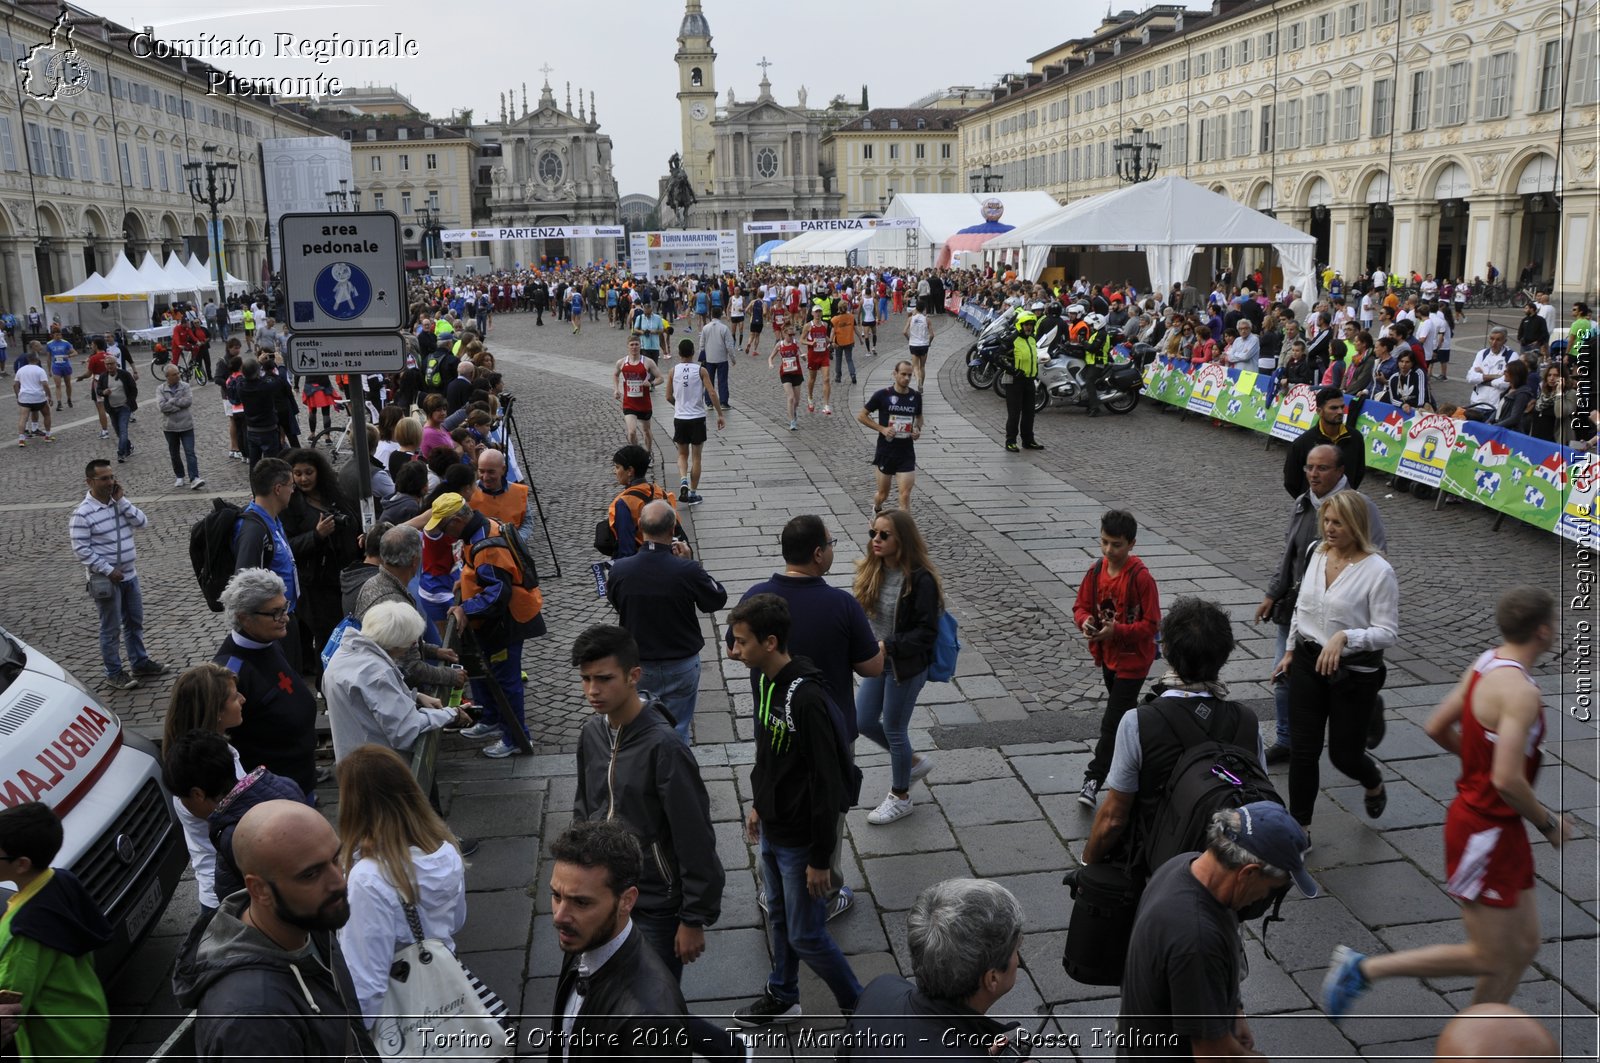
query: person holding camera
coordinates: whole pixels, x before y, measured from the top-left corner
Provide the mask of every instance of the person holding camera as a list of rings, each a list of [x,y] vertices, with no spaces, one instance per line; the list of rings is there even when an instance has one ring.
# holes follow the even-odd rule
[[[99,613],[99,641],[107,684],[116,689],[128,689],[139,686],[139,677],[162,675],[169,667],[148,657],[143,642],[144,613],[136,564],[135,529],[147,527],[147,516],[127,499],[109,461],[103,458],[90,461],[85,468],[87,495],[68,521],[72,549],[85,568],[86,587]],[[132,673],[125,671],[118,650],[119,637],[125,641]]]
[[[291,451],[287,456],[295,489],[281,517],[300,578],[299,628],[302,672],[309,677],[320,673],[320,651],[344,614],[340,585],[341,569],[362,555],[356,541],[361,527],[352,504],[345,498],[325,454],[310,448]]]

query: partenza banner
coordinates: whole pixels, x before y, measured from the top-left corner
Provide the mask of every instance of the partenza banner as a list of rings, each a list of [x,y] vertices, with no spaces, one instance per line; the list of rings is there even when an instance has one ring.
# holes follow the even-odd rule
[[[550,226],[502,227],[442,230],[438,237],[444,243],[457,243],[470,241],[551,240],[593,238],[617,238],[625,235],[624,227],[620,225],[603,226],[563,225]]]
[[[773,221],[752,221],[743,224],[743,233],[756,234],[825,231],[869,231],[877,229],[909,229],[921,227],[920,217],[897,217],[893,218],[798,219],[789,219]]]

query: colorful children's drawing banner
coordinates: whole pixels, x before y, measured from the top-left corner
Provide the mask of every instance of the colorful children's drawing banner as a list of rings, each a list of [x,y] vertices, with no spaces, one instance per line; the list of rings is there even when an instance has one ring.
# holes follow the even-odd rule
[[[1367,399],[1356,423],[1365,443],[1367,468],[1442,489],[1576,542],[1600,549],[1600,522],[1595,501],[1600,483],[1600,458],[1505,429],[1418,410],[1411,411]],[[1272,397],[1270,378],[1209,363],[1194,371],[1184,363],[1159,359],[1145,370],[1145,395],[1186,410],[1291,442],[1315,422],[1315,388],[1297,384],[1280,397]]]

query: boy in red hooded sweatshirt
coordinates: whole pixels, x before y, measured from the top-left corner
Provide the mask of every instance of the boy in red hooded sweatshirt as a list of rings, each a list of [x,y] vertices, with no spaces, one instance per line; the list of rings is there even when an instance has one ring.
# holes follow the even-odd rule
[[[1079,589],[1073,609],[1074,620],[1087,641],[1095,663],[1101,666],[1108,695],[1098,739],[1079,794],[1079,802],[1091,811],[1095,808],[1098,792],[1110,767],[1117,727],[1124,714],[1135,706],[1139,692],[1156,656],[1156,636],[1161,620],[1158,590],[1154,578],[1141,560],[1132,554],[1138,526],[1131,513],[1114,509],[1103,515],[1100,528],[1101,559],[1092,564]]]

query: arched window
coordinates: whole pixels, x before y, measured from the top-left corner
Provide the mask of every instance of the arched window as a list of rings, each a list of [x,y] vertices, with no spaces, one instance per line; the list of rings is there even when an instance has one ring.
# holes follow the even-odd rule
[[[696,67],[691,69],[690,74],[690,85],[693,87],[700,87],[703,83],[703,74],[700,68]]]

